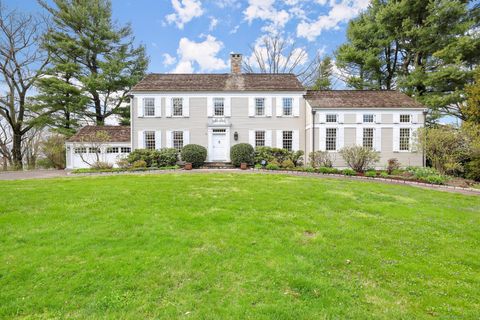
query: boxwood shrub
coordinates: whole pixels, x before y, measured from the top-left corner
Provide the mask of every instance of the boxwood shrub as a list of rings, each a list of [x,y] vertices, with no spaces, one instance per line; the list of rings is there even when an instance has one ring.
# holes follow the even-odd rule
[[[194,168],[197,168],[201,166],[205,163],[207,156],[207,149],[204,147],[199,145],[193,144],[188,144],[182,148],[181,155],[181,159],[186,162],[191,163]]]
[[[126,158],[129,163],[132,164],[140,159],[146,163],[146,167],[163,167],[174,166],[178,159],[178,152],[173,148],[164,148],[157,150],[141,149],[137,149],[131,152]]]
[[[233,145],[230,150],[230,155],[231,161],[233,165],[239,167],[241,163],[248,163],[246,164],[251,165],[254,163],[255,151],[253,147],[250,144],[246,143],[238,143],[240,144]]]

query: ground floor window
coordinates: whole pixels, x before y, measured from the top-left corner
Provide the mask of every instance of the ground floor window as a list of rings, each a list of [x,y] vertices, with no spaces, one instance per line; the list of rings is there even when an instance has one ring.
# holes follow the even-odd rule
[[[293,132],[291,131],[283,131],[283,149],[285,149],[291,151],[292,151],[293,141]]]
[[[131,148],[129,147],[121,147],[121,153],[131,153]]]
[[[255,131],[255,147],[260,147],[265,146],[265,131]]]
[[[374,133],[374,129],[372,128],[363,128],[363,147],[373,149],[373,143]]]
[[[327,152],[328,151],[336,151],[337,131],[337,129],[335,128],[326,128],[326,138],[325,136],[326,142],[325,144]]]
[[[173,131],[172,134],[173,144],[173,146],[179,153],[183,147],[184,142],[183,137],[183,131]]]
[[[399,143],[399,150],[402,151],[409,151],[410,143],[410,128],[400,128]]]
[[[153,131],[145,131],[144,134],[144,144],[146,149],[154,150],[156,146],[155,136],[155,132]]]

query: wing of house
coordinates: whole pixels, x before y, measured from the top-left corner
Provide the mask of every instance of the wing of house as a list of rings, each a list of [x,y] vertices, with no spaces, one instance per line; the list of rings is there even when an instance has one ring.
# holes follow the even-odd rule
[[[403,165],[422,165],[422,156],[413,149],[414,132],[424,124],[423,106],[404,94],[393,91],[307,91],[293,74],[241,74],[241,54],[231,54],[231,72],[227,74],[149,74],[132,89],[130,141],[132,149],[143,148],[155,149],[168,147],[180,149],[187,144],[198,144],[208,148],[208,162],[229,162],[230,146],[239,143],[249,143],[254,146],[269,146],[294,150],[302,150],[307,154],[312,151],[321,150],[330,152],[337,167],[346,166],[337,152],[344,146],[358,144],[371,147],[379,151],[381,155],[380,167],[384,166],[389,158],[398,158]],[[112,145],[121,142],[111,141]]]

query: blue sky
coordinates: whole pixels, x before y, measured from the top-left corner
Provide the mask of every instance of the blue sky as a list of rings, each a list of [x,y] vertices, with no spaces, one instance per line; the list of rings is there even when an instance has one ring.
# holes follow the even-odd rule
[[[113,15],[119,24],[130,23],[137,42],[145,45],[150,59],[149,72],[229,72],[229,52],[238,52],[244,54],[244,59],[248,59],[251,52],[250,46],[257,44],[264,37],[274,33],[294,42],[299,49],[305,51],[311,59],[316,54],[332,54],[338,45],[344,42],[347,22],[368,6],[369,0],[204,0],[112,0]],[[9,7],[27,11],[42,11],[36,0],[7,0],[3,2]]]

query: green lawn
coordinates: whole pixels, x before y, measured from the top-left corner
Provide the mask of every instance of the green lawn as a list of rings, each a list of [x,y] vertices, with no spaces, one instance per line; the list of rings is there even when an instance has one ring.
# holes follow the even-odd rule
[[[345,319],[478,318],[480,314],[480,198],[403,186],[343,180],[309,178],[273,175],[220,174],[176,174],[132,176],[86,177],[43,180],[0,182],[0,318],[45,319],[104,319],[184,318],[189,319]]]

